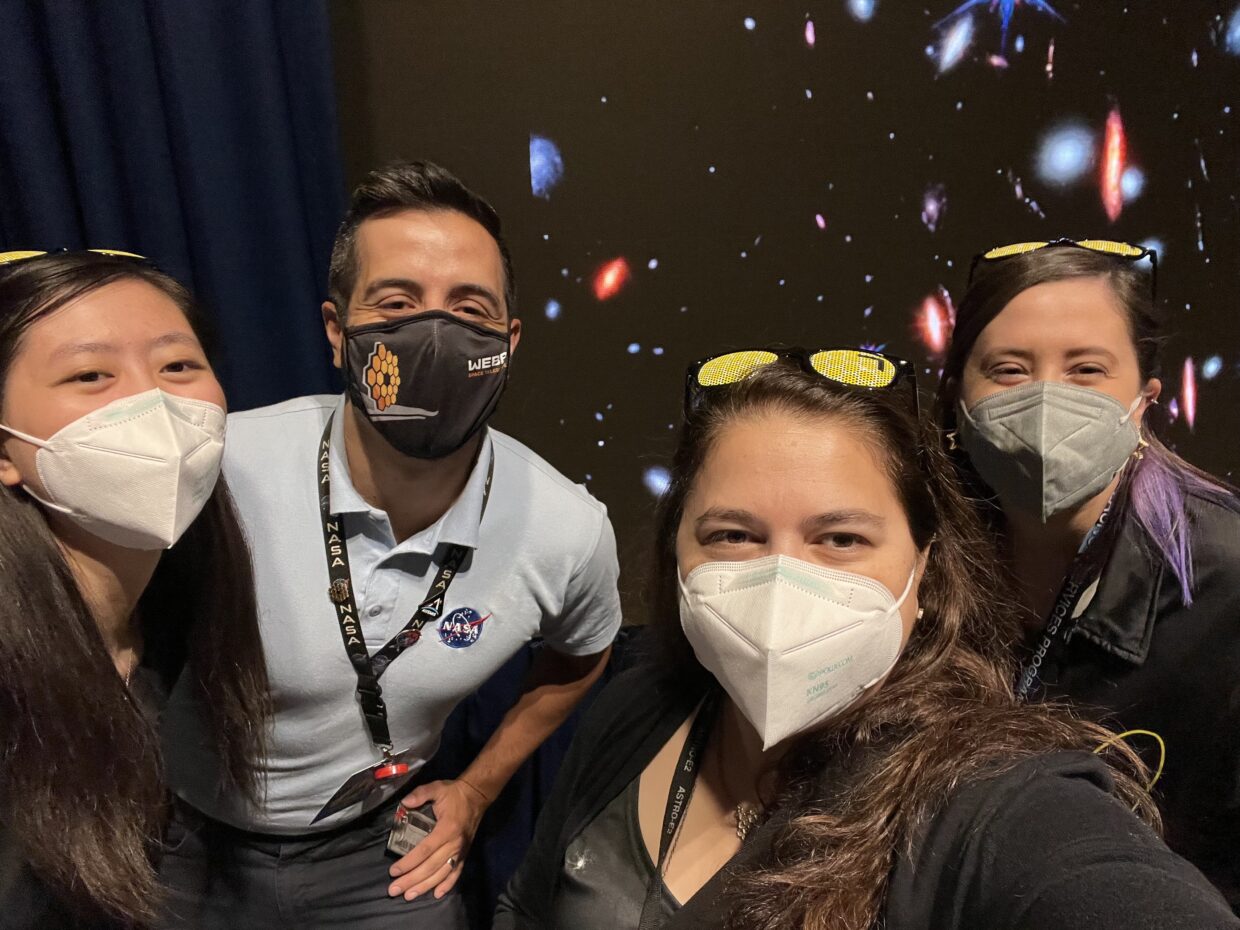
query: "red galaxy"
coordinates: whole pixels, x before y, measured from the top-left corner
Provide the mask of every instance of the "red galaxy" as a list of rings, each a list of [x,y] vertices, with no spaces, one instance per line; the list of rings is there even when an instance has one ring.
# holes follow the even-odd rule
[[[618,257],[606,263],[596,272],[593,282],[593,288],[596,298],[601,301],[609,299],[617,294],[630,278],[630,270],[627,261],[624,257]]]
[[[935,355],[942,355],[946,348],[953,324],[954,315],[950,296],[940,287],[939,291],[926,297],[923,301],[918,312],[916,322],[919,337],[928,349]]]
[[[1185,359],[1183,370],[1181,393],[1181,408],[1186,422],[1190,429],[1194,428],[1197,403],[1197,391],[1194,362],[1191,356]]]
[[[1122,212],[1123,204],[1122,179],[1126,164],[1127,145],[1125,132],[1118,107],[1112,109],[1106,121],[1101,183],[1102,202],[1108,218],[1112,222],[1116,221]]]

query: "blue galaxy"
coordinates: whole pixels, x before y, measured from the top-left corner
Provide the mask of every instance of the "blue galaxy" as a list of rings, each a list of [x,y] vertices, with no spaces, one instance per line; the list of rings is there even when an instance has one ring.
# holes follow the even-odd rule
[[[550,200],[551,191],[562,181],[564,170],[563,160],[558,147],[551,139],[531,133],[529,145],[529,162],[531,191],[534,196]]]

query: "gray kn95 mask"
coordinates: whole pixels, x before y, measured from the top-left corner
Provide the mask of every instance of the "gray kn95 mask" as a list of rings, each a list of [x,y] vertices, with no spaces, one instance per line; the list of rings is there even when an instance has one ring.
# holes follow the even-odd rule
[[[981,400],[970,409],[960,404],[959,440],[982,479],[993,488],[1005,508],[1038,514],[1043,522],[1090,499],[1106,488],[1141,442],[1133,415],[1144,395],[1139,395],[1128,408],[1101,391],[1052,381],[1039,381],[1001,391]]]

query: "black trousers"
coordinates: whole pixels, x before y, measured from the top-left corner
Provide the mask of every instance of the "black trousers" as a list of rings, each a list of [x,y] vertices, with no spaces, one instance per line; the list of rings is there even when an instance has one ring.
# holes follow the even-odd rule
[[[396,800],[346,825],[320,835],[293,838],[244,832],[206,817],[179,803],[169,831],[159,875],[171,892],[158,930],[321,930],[344,928],[356,930],[467,930],[465,907],[457,889],[438,901],[429,892],[411,902],[388,896],[389,868],[393,860],[386,852],[386,839]]]

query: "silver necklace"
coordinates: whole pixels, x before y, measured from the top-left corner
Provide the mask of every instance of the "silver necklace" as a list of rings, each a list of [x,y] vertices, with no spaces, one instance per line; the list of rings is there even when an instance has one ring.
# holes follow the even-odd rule
[[[757,824],[760,814],[758,806],[749,802],[742,801],[736,806],[734,814],[736,821],[736,833],[742,844],[749,834]]]

